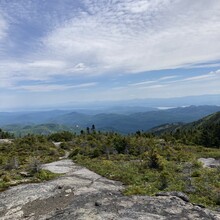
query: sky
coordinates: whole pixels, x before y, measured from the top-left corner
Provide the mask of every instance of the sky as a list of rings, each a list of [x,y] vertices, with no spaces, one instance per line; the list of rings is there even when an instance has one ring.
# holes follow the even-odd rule
[[[139,99],[152,98],[166,98],[215,94],[220,94],[220,0],[214,0],[66,0],[0,0],[0,110],[20,108],[55,106],[71,103],[78,103],[98,101]]]

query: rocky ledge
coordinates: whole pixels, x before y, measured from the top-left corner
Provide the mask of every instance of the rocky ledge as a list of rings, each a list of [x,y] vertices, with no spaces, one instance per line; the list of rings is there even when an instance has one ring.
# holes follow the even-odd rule
[[[137,219],[143,220],[166,219],[175,219],[180,220],[188,219],[197,220],[220,219],[220,213],[214,212],[199,206],[191,204],[188,200],[187,196],[182,193],[175,192],[167,193],[159,193],[156,197],[142,196],[123,196],[121,193],[124,187],[120,182],[112,181],[98,175],[85,168],[76,165],[69,160],[61,160],[61,161],[45,165],[43,169],[48,169],[54,172],[66,174],[51,181],[35,184],[26,184],[13,187],[4,192],[0,193],[0,219],[4,220],[12,219],[20,220],[18,219],[36,220],[34,219],[67,220],[71,219],[78,220],[86,220],[90,219],[99,220],[122,219],[126,220]]]
[[[212,168],[216,168],[220,167],[220,160],[218,160],[214,158],[200,158],[199,160],[203,165],[203,167],[207,168],[205,167]]]

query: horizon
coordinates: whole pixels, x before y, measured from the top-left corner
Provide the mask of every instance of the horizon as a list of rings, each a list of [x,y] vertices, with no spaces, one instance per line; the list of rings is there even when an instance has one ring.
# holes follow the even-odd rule
[[[42,107],[20,108],[0,109],[0,113],[18,113],[51,112],[59,111],[70,112],[74,112],[81,113],[78,111],[82,111],[83,114],[96,114],[105,113],[106,110],[108,112],[106,113],[125,114],[123,113],[117,113],[126,108],[129,109],[127,110],[134,108],[132,109],[137,109],[134,113],[142,112],[146,112],[150,110],[151,111],[161,110],[161,111],[165,110],[181,108],[198,107],[220,107],[219,101],[218,104],[215,99],[213,103],[212,101],[207,104],[203,102],[195,104],[194,105],[192,101],[186,101],[190,104],[173,104],[172,100],[175,100],[175,98],[171,99],[153,99],[151,100],[158,101],[153,104],[148,104],[150,103],[143,104],[143,101],[148,101],[148,102],[152,99],[141,99],[142,103],[133,104],[129,103],[129,101],[133,101],[137,102],[139,100],[123,100],[124,104],[119,104],[119,102],[100,102],[97,106],[95,102],[87,104],[83,103],[76,105],[67,105],[52,107]],[[168,101],[167,104],[161,105],[157,102],[161,100],[166,101]],[[98,113],[87,113],[89,112],[100,112]],[[180,97],[183,98],[190,98],[188,97]]]
[[[142,98],[122,100],[111,100],[82,102],[78,102],[64,103],[52,105],[38,106],[33,105],[29,106],[25,106],[10,108],[3,108],[0,106],[0,113],[7,112],[30,112],[57,111],[83,110],[108,110],[118,108],[126,108],[124,107],[131,108],[149,108],[163,110],[174,108],[178,108],[194,106],[220,106],[220,94],[214,94],[212,95],[188,96],[181,97],[163,98],[148,98],[146,99]]]
[[[198,97],[198,102],[206,104],[213,102],[206,97],[217,97],[213,104],[220,105],[220,58],[220,0],[212,0],[208,2],[183,0],[174,1],[166,0],[130,0],[96,1],[92,0],[76,1],[69,0],[39,1],[30,0],[18,1],[14,0],[8,1],[0,0],[0,112],[5,110],[14,111],[21,109],[34,109],[57,108],[61,109],[65,106],[72,106],[76,102],[80,106],[98,102],[102,103],[123,102],[135,100],[180,99],[191,97]],[[204,95],[204,101],[200,100]]]

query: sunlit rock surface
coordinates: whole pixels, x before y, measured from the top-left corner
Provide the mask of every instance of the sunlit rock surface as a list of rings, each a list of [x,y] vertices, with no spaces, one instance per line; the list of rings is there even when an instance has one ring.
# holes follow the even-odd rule
[[[199,220],[220,219],[220,213],[208,210],[192,204],[185,199],[182,194],[174,193],[160,194],[156,197],[142,196],[123,196],[121,193],[124,187],[120,182],[112,181],[105,178],[85,168],[75,165],[71,160],[63,160],[44,165],[44,168],[56,173],[65,173],[63,176],[51,181],[35,184],[26,184],[13,187],[4,192],[0,193],[0,220],[7,219],[16,220],[22,219],[33,220],[43,219],[64,220],[74,219],[85,220],[93,219],[96,220],[121,219],[126,220],[137,219],[141,220],[168,219],[184,220],[185,219]]]

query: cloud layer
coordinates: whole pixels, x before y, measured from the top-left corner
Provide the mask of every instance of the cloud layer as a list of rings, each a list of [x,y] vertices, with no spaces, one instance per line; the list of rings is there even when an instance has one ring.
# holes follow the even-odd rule
[[[79,85],[96,85],[98,91],[103,89],[101,85],[105,84],[105,78],[118,81],[118,88],[131,84],[126,91],[132,96],[137,97],[131,89],[133,87],[151,85],[151,89],[161,89],[165,87],[163,83],[164,80],[175,81],[175,76],[163,76],[159,73],[157,79],[150,79],[144,80],[150,71],[156,70],[177,69],[183,68],[188,69],[203,68],[207,68],[208,73],[211,67],[216,71],[219,66],[220,54],[220,0],[202,0],[198,1],[182,0],[93,0],[74,1],[70,0],[39,1],[29,0],[20,1],[14,0],[9,1],[3,0],[0,3],[0,89],[23,91],[55,91],[76,89]],[[203,79],[205,73],[201,76],[191,71],[191,76],[185,76],[184,82],[193,82],[197,79]],[[143,80],[128,83],[132,74],[141,75]],[[155,85],[153,83],[160,78],[160,83]],[[42,85],[47,85],[46,89],[42,90]],[[114,88],[113,84],[107,88]],[[122,78],[126,83],[121,83]]]

